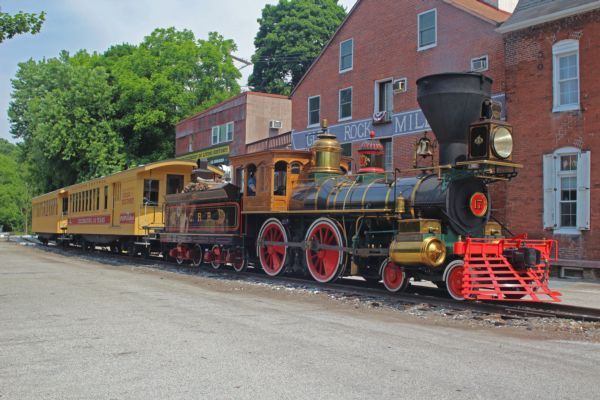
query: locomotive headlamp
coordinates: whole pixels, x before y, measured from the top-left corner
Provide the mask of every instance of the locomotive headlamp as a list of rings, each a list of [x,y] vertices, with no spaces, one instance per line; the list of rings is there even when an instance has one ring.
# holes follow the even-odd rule
[[[493,120],[485,120],[471,124],[469,136],[469,147],[468,160],[487,160],[507,162],[511,160],[513,149],[512,126],[506,122]]]
[[[510,132],[506,127],[502,126],[498,126],[493,129],[492,134],[492,148],[494,155],[499,158],[504,159],[508,158],[512,154],[513,148],[513,141],[512,136]]]

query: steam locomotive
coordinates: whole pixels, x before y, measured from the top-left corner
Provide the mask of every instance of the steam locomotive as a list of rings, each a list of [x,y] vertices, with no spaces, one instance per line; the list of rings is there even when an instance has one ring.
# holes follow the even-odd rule
[[[360,166],[356,174],[348,174],[349,160],[341,156],[341,146],[325,127],[309,152],[275,149],[231,158],[232,170],[237,172],[235,184],[219,183],[205,189],[166,196],[165,225],[155,236],[163,253],[180,262],[209,263],[215,268],[228,263],[241,272],[250,263],[272,276],[288,272],[306,273],[319,282],[331,282],[342,276],[357,275],[369,281],[381,281],[390,292],[405,291],[411,279],[432,281],[457,300],[560,301],[560,294],[548,288],[550,263],[556,252],[556,243],[549,240],[528,240],[526,236],[506,237],[501,226],[491,214],[490,184],[515,178],[520,165],[512,162],[512,127],[500,119],[500,107],[491,100],[491,78],[476,73],[447,73],[422,77],[417,82],[418,102],[437,139],[439,162],[409,170],[386,172],[383,167],[383,147],[373,135],[360,146]],[[425,136],[415,144],[415,160],[432,157],[434,143]]]

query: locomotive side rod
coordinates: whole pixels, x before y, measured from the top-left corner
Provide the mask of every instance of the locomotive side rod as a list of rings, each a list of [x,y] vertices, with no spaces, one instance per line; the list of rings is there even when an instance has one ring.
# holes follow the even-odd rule
[[[381,249],[365,248],[357,248],[329,245],[324,245],[314,241],[290,242],[267,241],[257,240],[257,245],[261,246],[265,245],[278,246],[282,246],[294,248],[299,248],[303,250],[310,248],[313,250],[331,250],[342,251],[351,255],[364,257],[375,256],[387,256],[389,253],[389,249],[379,248]]]

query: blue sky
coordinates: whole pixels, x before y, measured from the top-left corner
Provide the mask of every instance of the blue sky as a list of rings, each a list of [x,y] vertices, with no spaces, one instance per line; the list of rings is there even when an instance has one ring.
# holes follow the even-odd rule
[[[208,32],[217,31],[227,38],[234,39],[238,46],[237,56],[249,59],[254,51],[253,40],[258,28],[257,20],[265,4],[273,4],[278,0],[80,0],[0,0],[0,8],[2,12],[14,13],[20,10],[27,12],[37,12],[46,11],[47,17],[41,32],[36,35],[24,34],[0,43],[0,137],[13,141],[10,135],[7,113],[11,90],[10,79],[14,77],[18,67],[18,63],[32,58],[38,60],[57,56],[62,49],[73,53],[81,49],[102,52],[112,45],[125,42],[137,44],[155,28],[174,26],[179,29],[191,29],[198,38],[206,38]],[[339,0],[349,10],[357,0]],[[241,84],[245,84],[251,68],[244,68]]]

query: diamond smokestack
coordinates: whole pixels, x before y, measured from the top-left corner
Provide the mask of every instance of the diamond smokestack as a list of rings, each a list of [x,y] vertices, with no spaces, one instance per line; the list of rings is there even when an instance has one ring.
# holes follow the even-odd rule
[[[467,160],[469,125],[479,120],[482,110],[482,103],[487,99],[491,98],[491,79],[481,74],[471,73],[445,73],[425,76],[417,80],[417,100],[429,124],[436,136],[439,146],[439,165],[454,164],[459,161]]]

